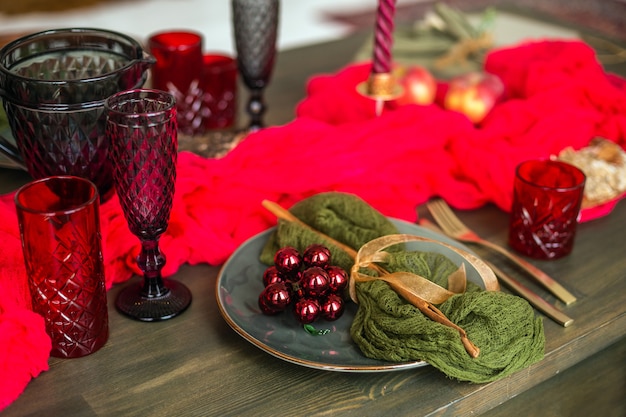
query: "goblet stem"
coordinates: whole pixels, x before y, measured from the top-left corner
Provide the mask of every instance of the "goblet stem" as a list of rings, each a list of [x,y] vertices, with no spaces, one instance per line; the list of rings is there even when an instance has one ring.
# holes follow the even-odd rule
[[[166,256],[160,251],[158,238],[151,240],[142,240],[141,245],[141,251],[137,258],[138,267],[144,272],[144,282],[141,296],[148,298],[161,297],[169,294],[169,289],[164,286],[161,271],[166,262]]]
[[[250,96],[247,107],[247,112],[251,119],[249,126],[249,130],[253,131],[260,129],[264,127],[263,116],[267,108],[263,98],[263,88],[257,88],[255,89],[251,89]]]
[[[142,321],[157,321],[170,319],[185,311],[191,301],[191,293],[185,285],[174,280],[169,280],[166,285],[160,273],[166,262],[166,257],[159,251],[158,238],[151,240],[142,240],[140,253],[136,259],[138,266],[143,272],[143,284],[127,286],[119,294],[116,300],[116,306],[119,311],[132,318]]]

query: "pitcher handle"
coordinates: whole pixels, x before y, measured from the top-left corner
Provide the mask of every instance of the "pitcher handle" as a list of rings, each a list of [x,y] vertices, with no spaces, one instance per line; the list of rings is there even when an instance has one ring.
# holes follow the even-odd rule
[[[141,65],[142,72],[144,72],[147,70],[156,63],[156,58],[151,54],[146,51],[142,51],[142,58],[138,60]]]
[[[5,136],[0,135],[0,152],[12,161],[18,167],[24,170],[27,170],[25,163],[21,156],[19,151],[16,146],[4,137]]]

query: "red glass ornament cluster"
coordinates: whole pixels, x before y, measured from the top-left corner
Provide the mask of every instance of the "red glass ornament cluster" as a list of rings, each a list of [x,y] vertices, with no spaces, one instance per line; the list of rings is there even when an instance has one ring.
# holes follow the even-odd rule
[[[262,312],[267,315],[275,315],[286,310],[291,307],[294,315],[301,324],[309,324],[320,318],[330,321],[337,320],[344,312],[344,301],[343,294],[348,284],[348,276],[344,269],[331,264],[331,254],[327,247],[319,244],[312,244],[301,254],[294,247],[283,247],[276,252],[274,258],[274,265],[268,267],[264,272],[263,277],[264,289],[259,296],[258,303]]]

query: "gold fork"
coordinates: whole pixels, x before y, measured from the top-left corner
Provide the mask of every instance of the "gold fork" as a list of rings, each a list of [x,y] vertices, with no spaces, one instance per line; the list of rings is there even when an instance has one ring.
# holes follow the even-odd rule
[[[478,244],[496,251],[509,259],[527,272],[542,285],[567,305],[577,301],[573,295],[547,274],[528,262],[510,252],[502,247],[483,239],[461,222],[444,200],[437,199],[428,202],[427,207],[429,211],[444,232],[449,236],[457,240],[470,243]]]
[[[490,262],[483,259],[484,262],[491,268],[498,278],[502,281],[511,289],[520,296],[524,298],[538,310],[542,312],[556,322],[566,328],[573,323],[573,319],[569,317],[528,288]],[[433,223],[426,219],[421,219],[418,224],[425,228],[444,235],[443,230]]]

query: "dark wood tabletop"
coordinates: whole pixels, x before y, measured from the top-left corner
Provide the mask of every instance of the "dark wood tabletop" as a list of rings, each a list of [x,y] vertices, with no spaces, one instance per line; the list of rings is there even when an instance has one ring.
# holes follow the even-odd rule
[[[567,308],[496,255],[475,249],[481,255],[509,272],[575,319],[567,329],[544,317],[546,341],[545,359],[533,366],[496,382],[477,385],[451,380],[431,366],[395,372],[359,373],[333,372],[295,365],[265,353],[235,333],[221,316],[216,301],[215,283],[220,266],[183,266],[175,277],[191,289],[194,299],[188,311],[170,321],[151,323],[137,322],[121,316],[112,305],[120,286],[109,292],[110,338],[106,345],[96,353],[80,359],[50,359],[50,369],[31,382],[21,396],[3,412],[2,416],[237,416],[248,415],[271,416],[369,416],[484,415],[493,416],[528,415],[581,416],[586,415],[625,416],[626,360],[626,205],[623,201],[610,216],[580,225],[575,247],[571,255],[556,261],[533,262],[568,288],[579,300]],[[269,109],[266,120],[272,124],[286,123],[293,119],[295,104],[304,97],[306,80],[314,74],[334,71],[345,65],[370,34],[357,33],[339,41],[281,52],[267,97]],[[478,210],[458,212],[462,220],[494,243],[505,244],[508,215],[491,205]],[[0,192],[10,192],[29,179],[24,172],[0,169]],[[425,207],[418,207],[419,216],[429,218]]]

